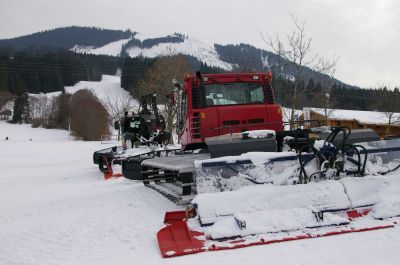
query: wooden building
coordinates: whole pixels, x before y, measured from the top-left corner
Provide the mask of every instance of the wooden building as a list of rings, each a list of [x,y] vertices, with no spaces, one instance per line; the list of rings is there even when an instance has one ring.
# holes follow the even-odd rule
[[[7,109],[5,110],[0,112],[0,120],[11,120],[12,116],[12,111],[11,111]]]
[[[13,99],[6,101],[1,104],[0,107],[0,120],[11,120],[12,118],[13,113],[14,101]]]
[[[327,110],[315,108],[305,108],[299,116],[300,120],[304,121],[304,117],[308,120],[319,120],[322,126],[334,127],[345,126],[349,127],[351,129],[356,129],[369,128],[374,130],[382,138],[389,136],[400,136],[400,113],[393,113],[391,120],[391,125],[389,126],[389,116],[383,112],[371,111],[344,110],[334,109],[327,109]]]

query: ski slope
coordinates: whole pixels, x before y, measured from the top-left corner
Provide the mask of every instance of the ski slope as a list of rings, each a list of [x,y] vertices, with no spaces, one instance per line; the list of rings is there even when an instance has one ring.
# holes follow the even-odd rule
[[[157,246],[156,233],[162,226],[164,211],[179,209],[156,192],[146,188],[140,183],[121,179],[104,181],[101,174],[92,162],[92,152],[110,146],[95,142],[74,141],[66,131],[32,128],[28,125],[12,125],[0,121],[0,265],[10,265],[59,264],[63,265],[156,264],[200,265],[205,263],[212,264],[305,264],[309,265],[352,264],[398,264],[400,243],[400,228],[314,239],[240,249],[232,251],[211,252],[168,259],[162,259]],[[5,141],[7,135],[9,140]]]
[[[192,56],[196,58],[200,61],[214,67],[218,67],[230,71],[233,69],[233,65],[230,64],[221,60],[215,48],[200,41],[192,38],[186,38],[183,42],[175,43],[161,43],[156,45],[149,48],[141,48],[136,46],[128,48],[127,51],[130,57],[139,57],[141,56],[150,58],[154,58],[162,56],[174,55],[179,54],[183,54]]]
[[[65,86],[64,88],[66,93],[73,94],[80,90],[86,89],[91,91],[102,103],[109,113],[114,119],[117,114],[122,114],[125,110],[132,111],[137,111],[139,107],[139,102],[131,96],[129,92],[121,87],[120,76],[114,75],[102,75],[102,79],[99,81],[80,81],[72,86]],[[61,94],[61,91],[57,91],[44,94],[28,94],[32,97],[35,97],[39,99],[43,98],[48,103],[46,104],[51,104],[51,99]]]
[[[186,37],[183,42],[173,43],[175,42],[161,43],[148,48],[144,48],[137,46],[130,46],[127,50],[127,52],[130,57],[142,57],[153,58],[181,54],[193,56],[202,62],[214,67],[218,67],[229,71],[233,69],[234,65],[221,60],[214,46],[205,43],[197,39]],[[123,45],[127,44],[130,39],[123,39],[109,43],[101,47],[96,47],[76,45],[70,50],[79,53],[85,53],[99,55],[117,56],[121,55]],[[135,39],[142,41],[154,38],[159,38],[162,36],[139,33],[140,34],[135,35]],[[262,61],[266,61],[264,57]]]
[[[87,46],[75,45],[71,50],[78,53],[88,53],[98,55],[119,56],[121,52],[123,45],[124,45],[131,39],[129,38],[127,39],[123,39],[109,43],[103,46],[99,47],[93,47]]]

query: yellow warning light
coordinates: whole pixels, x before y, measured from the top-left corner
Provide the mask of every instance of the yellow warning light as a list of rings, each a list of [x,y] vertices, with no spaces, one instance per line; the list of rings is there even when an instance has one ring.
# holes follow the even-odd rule
[[[201,118],[204,119],[205,119],[205,115],[206,116],[204,112],[201,112]]]

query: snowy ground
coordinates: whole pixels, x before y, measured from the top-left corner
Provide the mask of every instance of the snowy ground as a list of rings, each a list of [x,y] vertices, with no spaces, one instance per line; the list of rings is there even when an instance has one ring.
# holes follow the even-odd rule
[[[0,122],[0,265],[51,264],[147,264],[240,264],[398,264],[400,256],[400,227],[372,232],[359,233],[271,245],[246,248],[233,251],[212,252],[169,259],[161,259],[156,240],[156,233],[162,225],[164,211],[178,209],[163,197],[139,183],[133,182],[123,179],[104,181],[96,166],[92,164],[92,152],[108,146],[95,142],[72,141],[66,131],[38,129],[33,129],[26,125],[12,125]],[[5,141],[7,135],[11,140]]]

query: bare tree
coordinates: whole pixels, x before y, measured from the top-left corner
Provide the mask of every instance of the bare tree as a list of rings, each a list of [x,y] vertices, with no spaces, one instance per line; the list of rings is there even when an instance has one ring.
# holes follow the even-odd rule
[[[104,105],[109,113],[112,120],[117,120],[121,118],[123,116],[124,112],[129,110],[135,107],[135,102],[132,97],[128,94],[122,94],[117,91],[117,90],[116,90],[111,89],[107,90],[107,96],[106,98],[102,100]]]
[[[331,60],[326,59],[322,58],[319,58],[319,61],[316,70],[317,71],[322,74],[322,76],[319,81],[322,87],[322,95],[319,95],[319,97],[322,101],[322,104],[324,112],[325,123],[327,124],[327,122],[328,118],[332,111],[331,108],[330,95],[332,86],[335,80],[334,81],[334,76],[336,72],[336,66],[339,59],[335,54],[334,54]]]
[[[157,96],[158,103],[165,105],[167,129],[171,133],[173,128],[173,123],[176,113],[174,110],[175,108],[170,107],[169,102],[167,102],[166,97],[173,91],[174,87],[172,80],[174,79],[181,83],[183,82],[184,73],[185,74],[189,72],[189,67],[185,56],[181,55],[175,55],[173,56],[168,56],[160,58],[154,65],[145,75],[145,76],[139,83],[140,90],[138,95],[136,95],[136,98],[140,98],[143,94],[144,95],[151,93],[156,92],[158,97]]]
[[[57,124],[56,124],[54,116],[58,109],[57,102],[57,97],[50,97],[46,103],[46,109],[43,116],[43,121],[37,120],[39,121],[35,121],[36,124],[36,122],[41,123],[38,125],[43,125],[44,127],[49,129],[52,128],[57,128]]]
[[[312,69],[318,69],[318,66],[321,62],[316,54],[311,54],[311,48],[312,38],[308,37],[306,32],[305,21],[301,22],[291,13],[291,17],[294,27],[291,33],[287,35],[287,45],[283,44],[278,33],[274,36],[269,35],[266,37],[262,36],[267,45],[271,47],[275,53],[277,53],[293,70],[294,75],[288,79],[293,78],[293,88],[290,109],[291,107],[290,116],[291,129],[293,128],[292,124],[293,124],[299,91],[300,85],[303,79],[303,71],[304,67],[308,67]]]
[[[398,110],[400,105],[399,98],[396,98],[397,93],[389,89],[388,90],[386,86],[382,89],[382,94],[383,94],[381,99],[382,105],[382,109],[384,113],[387,118],[387,124],[386,135],[390,135],[391,133],[391,126],[393,125],[400,124],[400,114],[395,112]]]
[[[32,127],[36,127],[43,126],[47,128],[51,122],[49,121],[56,111],[56,97],[52,97],[48,98],[47,96],[43,94],[39,94],[39,95],[30,96],[29,99],[30,116],[31,120]]]
[[[391,133],[391,126],[394,125],[399,124],[400,122],[400,117],[398,113],[390,112],[385,112],[385,116],[387,117],[388,121],[386,133],[386,135],[390,135]]]

